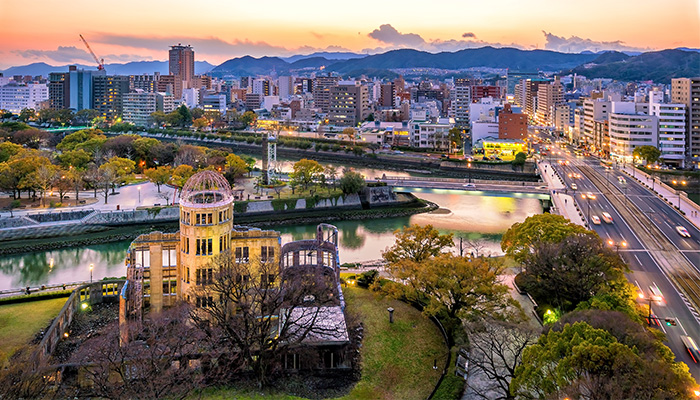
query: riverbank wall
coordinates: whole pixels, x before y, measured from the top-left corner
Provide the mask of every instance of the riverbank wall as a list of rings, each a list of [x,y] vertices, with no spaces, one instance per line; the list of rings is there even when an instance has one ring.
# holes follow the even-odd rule
[[[348,219],[381,218],[410,215],[435,209],[434,205],[427,204],[409,193],[394,193],[390,187],[374,187],[365,189],[362,193],[331,198],[276,199],[234,203],[234,217],[238,223],[270,226],[285,224],[333,221]],[[14,226],[10,223],[5,223],[6,228],[0,229],[0,254],[34,251],[67,246],[74,242],[85,244],[105,243],[114,240],[123,240],[130,235],[120,228],[133,226],[135,232],[140,232],[139,226],[145,227],[171,224],[175,227],[179,220],[179,206],[143,208],[132,210],[106,211],[93,210],[80,218],[73,220],[65,220],[66,216],[62,216],[60,221],[52,221],[52,216],[43,216],[49,222],[39,223],[33,219],[24,217],[13,217],[23,221],[21,226]],[[96,241],[91,240],[90,235],[96,235]],[[114,235],[108,234],[112,230],[117,230]],[[4,216],[3,220],[12,218]]]

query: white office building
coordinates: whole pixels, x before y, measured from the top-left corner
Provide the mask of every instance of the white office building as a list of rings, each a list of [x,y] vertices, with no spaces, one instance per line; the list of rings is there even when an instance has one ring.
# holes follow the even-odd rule
[[[11,83],[0,87],[0,109],[4,109],[15,114],[19,114],[23,109],[28,108],[37,109],[41,102],[48,100],[48,85],[44,84],[32,83],[25,85]]]
[[[656,116],[658,121],[658,148],[661,152],[660,158],[662,162],[680,167],[684,167],[684,163],[686,154],[686,105],[681,103],[663,103],[663,94],[660,92],[649,92],[649,114]]]
[[[134,92],[128,93],[123,95],[122,114],[122,121],[141,127],[147,127],[152,125],[151,114],[157,111],[168,113],[172,112],[175,108],[174,97],[170,94],[154,92],[146,92],[139,89]]]
[[[469,117],[471,101],[471,86],[456,86],[450,90],[450,106],[448,112],[448,116],[454,119],[456,126],[469,127]]]
[[[410,140],[411,146],[415,148],[439,150],[440,151],[447,151],[450,145],[449,140],[449,130],[455,126],[454,118],[440,118],[439,119],[426,121],[416,120],[411,120],[409,125],[410,127]]]
[[[634,148],[646,145],[656,146],[658,142],[658,125],[657,116],[638,113],[636,111],[634,102],[612,102],[609,117],[610,157],[615,160],[622,162],[632,162]]]

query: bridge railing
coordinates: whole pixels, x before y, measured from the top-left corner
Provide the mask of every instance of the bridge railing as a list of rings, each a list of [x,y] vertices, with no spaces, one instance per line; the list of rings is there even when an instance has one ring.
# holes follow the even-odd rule
[[[531,186],[535,187],[545,185],[541,182],[521,181],[495,180],[473,179],[470,180],[465,178],[442,178],[420,177],[392,176],[384,176],[375,180],[380,182],[387,181],[410,181],[429,182],[452,183],[466,183],[468,182],[478,184],[502,185],[515,186]]]

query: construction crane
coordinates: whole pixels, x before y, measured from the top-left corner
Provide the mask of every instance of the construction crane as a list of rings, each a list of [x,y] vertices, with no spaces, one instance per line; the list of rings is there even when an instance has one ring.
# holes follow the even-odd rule
[[[83,42],[94,59],[98,65],[97,69],[101,71],[105,69],[104,66],[104,59],[98,59],[98,58],[86,40],[82,35],[83,34],[79,34],[80,37]]]

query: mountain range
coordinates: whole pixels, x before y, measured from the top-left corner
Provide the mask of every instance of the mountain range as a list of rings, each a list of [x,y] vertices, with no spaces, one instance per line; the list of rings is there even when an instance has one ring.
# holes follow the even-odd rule
[[[158,72],[163,75],[168,74],[168,61],[136,61],[122,64],[106,64],[105,69],[108,74],[121,75],[130,75],[151,74]],[[42,62],[21,66],[11,67],[1,72],[6,76],[20,75],[41,76],[48,77],[49,73],[56,72],[67,72],[70,65],[75,65],[79,68],[90,70],[96,70],[96,66],[92,65],[72,64],[53,66]],[[195,74],[203,74],[209,72],[214,66],[205,61],[195,61]]]
[[[229,59],[216,67],[202,60],[195,63],[195,73],[200,74],[206,73],[217,77],[232,76],[291,75],[322,71],[335,72],[345,77],[358,77],[362,75],[373,77],[396,77],[397,70],[409,69],[464,70],[471,68],[483,68],[506,69],[518,71],[540,71],[574,73],[591,78],[608,78],[625,81],[636,80],[651,80],[661,83],[667,83],[674,77],[700,76],[700,52],[696,49],[673,49],[635,54],[610,51],[599,53],[564,53],[546,50],[523,50],[512,48],[483,47],[452,52],[432,53],[409,49],[394,50],[374,55],[368,55],[345,52],[321,52],[284,58],[267,56],[258,58],[247,56]],[[167,61],[140,61],[123,64],[109,64],[104,66],[109,74],[129,75],[159,72],[166,75],[168,71]],[[7,76],[17,75],[46,76],[51,72],[68,71],[68,65],[51,66],[42,62],[10,68],[2,72]],[[82,68],[95,69],[90,65],[78,65]]]

